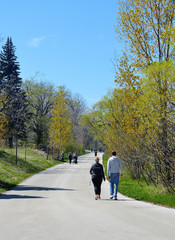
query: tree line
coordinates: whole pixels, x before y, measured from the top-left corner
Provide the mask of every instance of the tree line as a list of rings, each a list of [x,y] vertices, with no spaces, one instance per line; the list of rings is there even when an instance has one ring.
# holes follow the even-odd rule
[[[50,83],[42,81],[37,81],[37,75],[23,82],[20,76],[20,66],[18,60],[17,62],[16,50],[11,37],[8,37],[6,43],[2,46],[2,50],[0,54],[0,136],[1,144],[4,144],[10,147],[16,146],[16,152],[18,145],[23,145],[27,144],[36,148],[45,150],[49,148],[59,159],[60,151],[75,151],[80,153],[88,146],[91,135],[88,134],[87,128],[80,125],[80,120],[81,116],[85,111],[87,107],[84,99],[79,95],[72,95],[72,93],[63,86],[55,87]]]
[[[148,185],[152,183],[156,186],[161,184],[170,192],[175,192],[175,78],[175,29],[174,22],[175,4],[174,0],[128,0],[130,1],[120,0],[115,31],[120,38],[125,41],[125,48],[120,58],[116,60],[116,75],[115,80],[116,88],[108,93],[90,109],[85,112],[86,108],[84,101],[80,96],[72,96],[70,91],[61,86],[57,88],[46,82],[38,82],[35,77],[22,82],[20,75],[20,69],[12,39],[8,38],[0,54],[0,138],[11,147],[16,142],[25,141],[43,149],[49,146],[52,151],[58,153],[63,150],[70,151],[75,148],[80,149],[90,146],[93,141],[102,143],[105,147],[107,154],[116,149],[124,164],[126,170],[131,173],[132,177],[139,180],[144,179]]]
[[[175,192],[175,64],[174,60],[175,54],[175,28],[174,24],[175,20],[175,2],[172,0],[130,0],[128,1],[119,1],[119,6],[117,22],[115,30],[117,34],[120,38],[125,40],[125,47],[121,58],[116,59],[117,70],[115,79],[116,87],[113,91],[107,93],[106,96],[93,106],[83,117],[82,121],[84,126],[88,126],[92,133],[105,144],[108,153],[115,149],[117,150],[119,156],[123,159],[126,170],[131,173],[132,177],[139,180],[144,179],[148,185],[152,183],[156,186],[161,183],[169,192]]]

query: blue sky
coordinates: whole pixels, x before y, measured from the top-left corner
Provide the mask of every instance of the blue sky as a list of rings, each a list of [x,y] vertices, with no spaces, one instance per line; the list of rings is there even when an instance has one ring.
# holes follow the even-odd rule
[[[117,13],[117,0],[32,0],[28,1],[20,0],[10,0],[6,1],[1,1],[0,28],[0,32],[2,40],[0,44],[1,46],[5,43],[8,36],[12,37],[13,42],[16,47],[16,53],[21,69],[21,76],[24,80],[29,79],[39,72],[38,80],[47,81],[56,86],[64,85],[68,89],[74,94],[79,93],[86,101],[88,106],[90,107],[102,98],[110,88],[114,88],[115,70],[112,62],[115,56],[119,57],[121,53],[121,44],[118,43],[117,36],[114,29],[115,29]]]

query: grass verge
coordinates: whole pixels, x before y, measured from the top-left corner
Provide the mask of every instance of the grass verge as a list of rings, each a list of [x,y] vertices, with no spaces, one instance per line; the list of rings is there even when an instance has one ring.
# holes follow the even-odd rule
[[[25,150],[23,149],[18,149],[18,162],[17,166],[15,162],[16,161],[15,154],[15,149],[7,149],[5,148],[0,150],[0,193],[1,193],[12,188],[18,184],[25,179],[36,173],[53,166],[58,164],[61,163],[60,161],[51,159],[46,160],[46,154],[40,151],[33,149],[27,149],[27,157],[25,162]]]
[[[119,192],[127,196],[135,199],[153,203],[162,205],[170,207],[175,208],[175,194],[171,194],[165,191],[165,190],[160,184],[157,188],[153,185],[146,186],[148,185],[142,180],[138,182],[137,180],[132,179],[129,173],[124,172],[123,176],[120,180],[119,188]],[[107,158],[104,154],[103,157],[103,163],[105,170],[105,174],[107,177]]]

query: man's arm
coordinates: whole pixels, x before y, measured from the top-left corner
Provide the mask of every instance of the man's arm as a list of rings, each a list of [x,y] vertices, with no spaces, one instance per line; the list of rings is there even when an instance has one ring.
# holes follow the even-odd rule
[[[120,174],[121,172],[120,176],[123,177],[123,168],[121,160],[120,161]]]

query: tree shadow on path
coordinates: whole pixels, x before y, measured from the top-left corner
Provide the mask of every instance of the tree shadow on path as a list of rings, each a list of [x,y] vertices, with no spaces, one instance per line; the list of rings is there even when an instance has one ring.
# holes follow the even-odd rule
[[[75,191],[74,189],[58,188],[45,187],[33,186],[21,185],[19,185],[15,187],[11,190],[14,191]],[[45,197],[38,196],[22,195],[14,194],[10,194],[10,192],[6,193],[8,194],[1,194],[0,196],[0,200],[3,199],[32,199],[43,198]]]
[[[0,200],[3,199],[7,199],[5,200],[12,199],[33,199],[42,198],[44,197],[36,196],[31,196],[23,195],[9,194],[4,194],[0,195]]]
[[[19,185],[12,189],[14,191],[74,191],[74,189],[62,188],[56,188],[46,187],[34,186],[28,185],[30,186],[24,185]]]
[[[128,199],[130,198],[126,199],[116,199],[118,200],[110,199],[100,199],[102,200],[114,202],[125,201],[136,201],[133,199]]]

